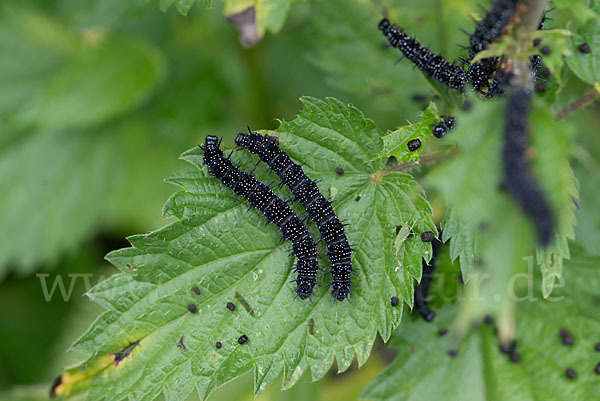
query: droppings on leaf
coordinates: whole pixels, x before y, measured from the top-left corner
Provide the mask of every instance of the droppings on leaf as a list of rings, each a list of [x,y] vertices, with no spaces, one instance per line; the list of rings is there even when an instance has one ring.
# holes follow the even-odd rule
[[[435,237],[434,233],[430,231],[426,231],[421,234],[421,240],[424,242],[431,242]]]
[[[499,348],[501,352],[509,356],[509,359],[515,364],[520,362],[521,358],[517,351],[517,342],[514,340],[510,340],[509,342],[505,344],[501,344]]]
[[[586,42],[585,42],[578,46],[578,50],[582,53],[587,54],[591,52],[591,49],[588,43]]]
[[[565,372],[565,375],[568,379],[573,380],[577,377],[577,374],[575,370],[571,368],[567,368]]]
[[[177,342],[177,347],[183,350],[187,351],[187,347],[184,345],[183,340],[184,336],[182,334],[181,336],[178,343]]]
[[[226,306],[230,311],[234,311],[235,310],[235,306],[232,302],[228,302]]]
[[[239,344],[243,344],[247,342],[248,341],[248,337],[245,335],[243,335],[239,337],[238,342]]]
[[[193,291],[196,295],[200,295],[201,293],[200,289],[197,287],[195,287],[194,286]]]
[[[415,151],[421,147],[421,143],[420,139],[417,138],[412,140],[407,143],[408,150],[412,152]]]
[[[112,354],[113,358],[114,366],[117,366],[129,356],[133,350],[135,348],[139,345],[140,341],[139,340],[137,341],[129,344],[118,351]]]
[[[399,303],[399,301],[397,297],[393,296],[392,298],[391,296],[390,303],[392,307],[396,307]]]
[[[188,306],[188,310],[193,314],[197,313],[197,309],[195,305],[193,304],[189,304]]]
[[[565,329],[561,329],[559,332],[559,336],[561,337],[561,341],[563,345],[570,346],[574,345],[574,339],[570,331],[569,331]]]

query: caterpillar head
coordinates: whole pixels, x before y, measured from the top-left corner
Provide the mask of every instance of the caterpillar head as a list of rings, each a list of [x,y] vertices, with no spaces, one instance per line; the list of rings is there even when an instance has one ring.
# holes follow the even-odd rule
[[[205,147],[219,147],[220,141],[218,137],[209,135],[210,136],[206,136],[205,141]]]
[[[378,26],[379,30],[386,32],[389,28],[391,24],[387,18],[383,18],[380,22]]]

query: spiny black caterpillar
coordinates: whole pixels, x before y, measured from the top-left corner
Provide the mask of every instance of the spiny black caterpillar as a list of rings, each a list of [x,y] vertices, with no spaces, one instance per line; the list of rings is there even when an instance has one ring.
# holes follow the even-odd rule
[[[496,57],[488,58],[472,63],[475,56],[480,52],[487,49],[491,43],[497,40],[514,20],[520,0],[496,0],[482,20],[477,23],[474,32],[469,35],[469,46],[460,46],[468,51],[468,55],[457,60],[462,63],[462,67],[450,62],[440,55],[434,53],[406,34],[404,30],[392,24],[384,17],[379,24],[379,28],[386,37],[391,46],[399,49],[416,67],[420,69],[429,77],[436,79],[450,88],[463,92],[467,82],[478,92],[486,97],[494,97],[502,94],[509,78],[508,74],[502,71],[500,58]],[[531,68],[535,73],[541,66],[541,58],[537,56],[531,56]],[[545,12],[538,29],[542,29],[547,18]]]
[[[402,28],[390,23],[388,19],[384,18],[379,24],[379,28],[383,33],[392,47],[398,48],[403,54],[408,59],[418,68],[423,71],[426,75],[439,81],[450,88],[463,92],[466,84],[469,81],[478,92],[485,93],[483,89],[489,86],[489,76],[491,75],[485,67],[481,63],[470,64],[468,59],[459,59],[468,69],[466,70],[462,67],[448,61],[442,56],[434,53],[422,45],[415,39],[408,36]]]
[[[278,197],[268,186],[257,180],[250,174],[242,171],[237,167],[233,165],[229,158],[224,158],[219,139],[214,136],[207,136],[204,146],[200,148],[204,151],[204,162],[209,168],[211,174],[222,182],[226,186],[232,189],[235,194],[248,200],[250,206],[260,210],[270,222],[278,226],[284,238],[288,239],[293,245],[292,250],[298,261],[295,267],[298,274],[297,281],[296,295],[303,299],[310,297],[316,284],[316,276],[318,269],[317,250],[316,245],[306,226],[292,210],[287,203]]]
[[[510,193],[518,202],[524,211],[532,217],[535,223],[540,243],[546,246],[550,241],[554,230],[555,222],[549,205],[543,192],[529,170],[526,153],[527,143],[527,121],[531,100],[531,93],[524,88],[516,88],[508,99],[505,116],[503,158],[504,170],[504,185]]]
[[[301,166],[293,162],[287,154],[278,147],[278,138],[266,135],[253,134],[249,129],[249,134],[240,133],[235,140],[236,144],[259,156],[261,160],[267,164],[270,169],[278,175],[282,183],[288,186],[295,198],[306,210],[308,215],[317,225],[323,239],[327,245],[327,254],[331,262],[332,288],[332,295],[335,300],[342,301],[350,295],[351,277],[353,271],[351,257],[352,249],[345,235],[344,226],[337,217],[330,203],[320,192],[316,182],[307,177]]]
[[[407,59],[409,59],[415,66],[423,71],[426,75],[439,81],[451,88],[456,90],[463,91],[466,81],[466,76],[465,71],[461,67],[449,62],[443,57],[430,51],[430,50],[423,46],[415,39],[411,38],[400,28],[390,23],[388,19],[384,18],[379,24],[379,28],[386,37],[391,46],[399,49]]]
[[[494,41],[498,38],[504,29],[511,21],[516,10],[519,0],[496,0],[490,9],[486,14],[483,19],[478,22],[474,31],[469,38],[470,44],[468,50],[470,59],[474,58],[476,54],[486,49]]]

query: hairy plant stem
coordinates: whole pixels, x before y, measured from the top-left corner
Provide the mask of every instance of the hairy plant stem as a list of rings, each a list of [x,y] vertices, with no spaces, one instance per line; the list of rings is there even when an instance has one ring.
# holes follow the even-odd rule
[[[561,120],[566,118],[576,111],[586,106],[590,103],[596,100],[600,95],[600,91],[595,88],[594,89],[565,107],[557,114],[557,119]]]
[[[530,63],[528,56],[523,56],[531,46],[531,36],[538,28],[548,4],[549,0],[529,0],[525,2],[527,8],[522,17],[522,22],[518,27],[516,31],[517,47],[514,61],[513,62],[514,67],[513,72],[513,84],[527,89],[531,90],[533,81],[533,73],[529,67]]]
[[[459,153],[456,150],[449,153],[438,153],[425,156],[421,157],[418,163],[414,162],[402,162],[389,168],[384,170],[385,174],[393,172],[402,172],[409,171],[415,168],[424,167],[422,166],[433,164],[450,159],[454,157]]]

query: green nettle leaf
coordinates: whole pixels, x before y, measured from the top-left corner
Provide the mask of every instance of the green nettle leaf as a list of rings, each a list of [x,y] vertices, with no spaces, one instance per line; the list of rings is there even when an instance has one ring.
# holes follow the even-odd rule
[[[67,127],[84,127],[91,126],[131,111],[147,100],[162,78],[164,68],[162,55],[155,49],[144,42],[123,38],[108,40],[101,38],[99,44],[91,43],[77,55],[71,63],[54,77],[18,118],[24,123],[41,126],[51,130],[58,130]]]
[[[415,140],[419,140],[421,144],[432,134],[432,125],[440,121],[435,103],[431,102],[427,109],[420,113],[421,121],[400,128],[387,134],[382,138],[384,143],[383,150],[378,157],[388,157],[393,156],[400,160],[408,162],[415,162],[419,160],[422,149],[422,145],[415,151],[409,150],[407,145],[409,141]]]
[[[577,29],[572,29],[569,23],[569,28],[575,32],[569,39],[572,56],[566,57],[567,64],[572,71],[581,79],[591,85],[594,85],[600,82],[600,72],[597,67],[600,63],[600,17],[597,16],[600,14],[600,2],[595,0],[591,2],[591,9],[596,13],[596,18],[591,19]],[[591,50],[589,53],[583,53],[577,48],[584,43],[587,43]]]
[[[577,222],[576,233],[577,243],[583,247],[588,254],[595,255],[600,255],[600,249],[597,244],[600,243],[600,215],[598,212],[598,207],[597,190],[600,186],[600,160],[598,157],[600,154],[600,147],[598,142],[591,144],[587,144],[593,158],[592,166],[579,165],[577,169],[577,176],[581,184],[581,193],[580,206],[576,213],[577,215]]]
[[[471,112],[462,112],[456,117],[460,124],[450,137],[458,142],[459,156],[437,168],[429,177],[430,181],[443,191],[452,209],[453,219],[472,227],[458,235],[458,242],[463,234],[471,238],[476,231],[479,238],[478,243],[487,248],[483,243],[483,237],[496,241],[488,227],[499,227],[512,221],[516,224],[521,220],[530,218],[517,211],[515,202],[507,194],[500,191],[501,178],[502,126],[497,124],[495,116],[504,114],[504,102],[482,103]],[[553,208],[557,224],[555,237],[550,247],[538,250],[538,261],[544,277],[544,296],[550,295],[555,278],[559,276],[562,269],[562,259],[569,257],[567,240],[574,237],[574,202],[578,195],[577,184],[569,164],[569,136],[542,104],[534,103],[530,118],[532,156],[532,168]],[[462,244],[452,245],[453,239],[449,233],[444,235],[444,240],[450,240],[453,255],[472,252],[472,242],[462,240]],[[506,271],[505,265],[501,267],[503,254],[496,258],[490,258],[490,270],[497,272]],[[524,243],[532,239],[523,237],[515,240]],[[524,246],[522,257],[531,256]],[[526,233],[521,228],[514,232]],[[522,215],[520,219],[514,213]]]
[[[556,280],[562,275],[563,259],[570,257],[568,240],[575,238],[574,228],[576,223],[575,213],[576,203],[579,197],[578,184],[570,165],[569,158],[572,152],[572,136],[567,126],[560,124],[549,110],[539,106],[532,115],[530,121],[531,127],[534,127],[531,138],[531,146],[538,151],[532,161],[532,167],[553,207],[557,226],[553,241],[548,247],[537,249],[537,258],[544,278],[542,290],[544,297],[549,296]]]
[[[565,12],[583,22],[587,21],[591,19],[600,20],[600,16],[598,13],[597,0],[582,1],[580,0],[552,0],[552,6],[556,7],[559,11]]]
[[[329,370],[335,357],[339,371],[347,370],[356,354],[359,366],[366,361],[378,332],[385,341],[400,322],[403,309],[390,306],[390,297],[397,296],[412,306],[413,280],[420,279],[422,259],[431,260],[431,244],[422,242],[418,234],[436,228],[431,218],[432,211],[422,192],[410,175],[384,169],[385,161],[372,159],[382,151],[382,132],[357,109],[330,98],[327,102],[312,98],[303,98],[304,109],[298,117],[270,134],[279,136],[281,146],[295,161],[304,163],[304,169],[312,179],[321,179],[320,189],[334,187],[338,190],[334,205],[340,219],[350,219],[346,234],[357,250],[353,255],[353,264],[358,270],[351,302],[333,303],[328,287],[331,277],[321,274],[311,302],[294,299],[294,273],[290,271],[295,258],[287,252],[289,244],[280,242],[278,227],[261,225],[262,216],[253,210],[248,213],[246,204],[207,173],[200,148],[193,148],[181,156],[195,168],[172,176],[167,180],[183,188],[168,200],[163,215],[176,217],[177,221],[154,232],[128,237],[133,247],[111,252],[106,258],[122,271],[91,290],[89,296],[107,309],[74,345],[75,349],[91,354],[89,360],[63,374],[63,384],[55,390],[60,394],[74,394],[81,390],[89,390],[88,399],[152,399],[162,391],[168,400],[183,400],[195,388],[204,399],[217,387],[254,368],[255,392],[260,393],[283,372],[283,388],[292,387],[309,367],[314,381],[322,378]],[[395,249],[396,227],[412,225],[414,233]],[[236,152],[233,158],[252,166],[258,158],[245,152]],[[321,263],[328,269],[324,244],[320,244]],[[249,341],[241,346],[236,340],[245,334]],[[227,301],[237,305],[233,313],[226,308]],[[190,304],[196,305],[197,313],[187,311]],[[334,173],[337,166],[344,169],[344,175]],[[214,347],[217,340],[223,344],[221,350]],[[282,187],[279,196],[290,196]]]
[[[477,236],[473,226],[458,218],[450,206],[447,211],[445,216],[441,223],[442,233],[442,241],[446,242],[450,240],[449,244],[449,248],[450,257],[453,263],[458,258],[460,263],[460,267],[463,280],[468,281],[474,266],[475,256],[477,253]]]
[[[541,41],[552,50],[550,54],[542,54],[540,46],[536,47],[539,56],[543,57],[543,63],[545,67],[549,69],[553,77],[552,81],[549,81],[549,85],[557,85],[559,91],[564,84],[564,74],[563,70],[565,63],[565,59],[569,57],[573,54],[569,41],[572,35],[571,31],[564,29],[547,29],[545,30],[540,30],[535,33],[535,37]]]
[[[432,323],[418,321],[403,324],[392,337],[391,345],[398,350],[398,356],[388,369],[365,388],[362,397],[376,401],[391,400],[397,401],[418,399],[429,400],[458,399],[466,401],[505,400],[559,400],[574,399],[582,401],[595,400],[600,390],[600,378],[594,371],[598,361],[594,356],[594,347],[600,327],[600,313],[597,308],[590,308],[600,290],[600,280],[597,273],[598,259],[580,254],[569,261],[565,274],[567,283],[565,287],[556,290],[551,299],[543,300],[537,291],[528,298],[524,297],[516,304],[517,338],[517,352],[520,358],[520,363],[512,363],[508,356],[500,352],[498,339],[492,326],[485,324],[474,327],[461,343],[456,358],[449,358],[448,349],[453,348],[451,330],[449,336],[439,337],[439,330],[449,328],[456,309],[448,305],[438,314]],[[570,330],[576,343],[572,346],[563,346],[558,332],[563,328]],[[577,374],[576,380],[570,380],[565,377],[566,368],[573,368]],[[535,287],[539,288],[539,281],[536,277]]]
[[[37,94],[40,88],[67,60],[71,52],[77,49],[79,42],[76,36],[64,28],[59,21],[50,18],[32,11],[7,6],[3,4],[0,8],[0,53],[11,56],[0,59],[0,115],[11,116],[28,99]],[[5,132],[0,132],[1,137]]]

